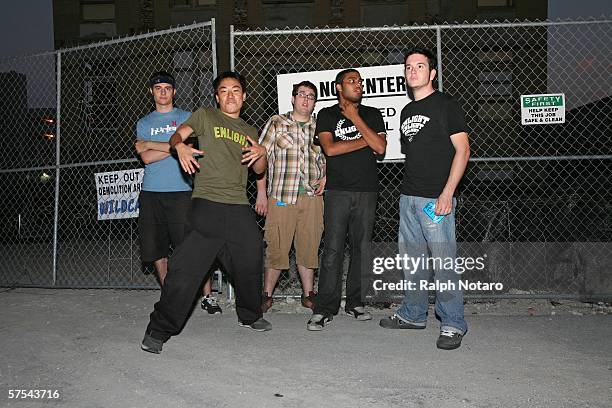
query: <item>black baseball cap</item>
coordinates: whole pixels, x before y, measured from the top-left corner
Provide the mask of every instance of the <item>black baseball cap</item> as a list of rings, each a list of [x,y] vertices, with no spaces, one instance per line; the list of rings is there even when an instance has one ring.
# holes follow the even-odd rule
[[[161,71],[153,73],[149,79],[149,86],[152,87],[157,84],[162,83],[167,83],[175,87],[175,78],[170,74],[164,71]]]

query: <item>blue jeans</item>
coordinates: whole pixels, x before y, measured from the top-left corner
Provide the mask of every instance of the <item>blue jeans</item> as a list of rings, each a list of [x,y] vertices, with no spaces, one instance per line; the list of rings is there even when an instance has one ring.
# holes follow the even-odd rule
[[[404,269],[405,279],[414,284],[411,290],[407,290],[402,304],[396,313],[400,318],[412,324],[425,326],[427,321],[428,301],[428,290],[421,287],[421,283],[429,280],[430,272],[428,265],[433,266],[435,283],[449,284],[442,290],[436,290],[435,311],[441,321],[441,328],[464,334],[467,330],[467,325],[464,319],[463,293],[459,287],[460,274],[456,273],[450,264],[454,264],[456,256],[455,215],[456,199],[453,198],[452,211],[439,223],[433,222],[423,210],[427,203],[436,199],[413,196],[401,195],[400,200],[400,223],[398,241],[399,253],[413,259],[418,258],[422,260],[415,268],[413,263]],[[437,289],[442,289],[443,285],[436,285]]]

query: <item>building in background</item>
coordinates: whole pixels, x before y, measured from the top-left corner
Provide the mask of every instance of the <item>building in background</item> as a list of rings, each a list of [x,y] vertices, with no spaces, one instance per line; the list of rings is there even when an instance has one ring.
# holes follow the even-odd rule
[[[547,18],[547,0],[362,0],[358,1],[338,0],[183,0],[53,0],[53,7],[55,48],[61,48],[123,36],[164,29],[173,26],[208,21],[215,17],[217,24],[217,46],[220,71],[229,68],[229,25],[241,30],[248,28],[315,27],[334,26],[345,27],[362,26],[377,27],[385,25],[428,24],[484,20],[541,20]]]
[[[339,26],[343,27],[427,24],[449,22],[511,20],[546,20],[548,10],[548,0],[296,0],[290,1],[266,0],[54,0],[55,46],[60,48],[152,31],[162,30],[174,26],[216,20],[217,67],[219,72],[230,68],[230,24],[238,30],[264,28]],[[531,82],[535,87],[546,81],[546,29],[526,38],[511,41],[503,48],[486,51],[485,39],[469,38],[470,33],[457,30],[453,38],[445,37],[445,41],[458,52],[445,53],[445,65],[459,71],[455,76],[451,70],[445,74],[452,94],[469,95],[469,115],[495,128],[491,135],[501,134],[511,112],[510,106],[521,84],[526,84],[525,72],[514,68],[514,53],[523,50],[535,56]],[[112,73],[119,66],[133,78],[146,76],[141,67],[130,65],[128,61],[113,61],[112,56],[93,53],[92,58],[103,58],[105,63],[87,63],[88,71],[77,65],[71,68],[69,52],[65,57],[64,76],[72,68],[79,73],[86,72],[85,85],[63,92],[72,95],[67,100],[84,101],[87,129],[95,130],[101,122],[106,132],[115,117],[124,117],[127,107],[122,108],[122,101],[128,101],[129,97],[112,92],[100,92],[96,99],[90,95],[97,87],[104,90],[115,89],[120,93],[137,93],[132,83],[118,84],[119,79]],[[277,74],[299,70],[338,69],[334,55],[315,49],[307,61],[293,61],[291,56],[261,44],[248,50],[247,54],[237,54],[237,67],[242,71],[241,60],[265,62],[261,69],[249,76],[249,88],[267,100],[276,100],[275,78]],[[407,36],[372,49],[366,49],[346,54],[345,66],[386,65],[400,63],[407,44],[420,43],[420,39]],[[211,80],[193,74],[193,69],[184,69],[176,62],[202,58],[191,56],[170,61],[160,61],[164,68],[175,71],[181,90],[205,90],[204,86],[193,86],[197,83],[206,84]],[[245,108],[244,115],[251,117],[266,117],[277,112],[275,105],[259,103]],[[330,43],[322,48],[336,49],[332,38],[324,38],[322,44]],[[111,126],[112,131],[103,134],[129,133],[127,128],[120,132],[116,126]],[[490,142],[483,137],[482,144],[498,143],[493,135]],[[90,92],[82,97],[83,88]],[[435,42],[427,45],[434,49]],[[64,159],[70,155],[66,150]]]

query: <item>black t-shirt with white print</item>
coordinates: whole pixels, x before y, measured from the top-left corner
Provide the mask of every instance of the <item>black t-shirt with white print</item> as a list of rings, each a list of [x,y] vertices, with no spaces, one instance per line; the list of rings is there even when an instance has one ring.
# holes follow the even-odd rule
[[[326,189],[344,191],[367,192],[377,192],[379,188],[377,164],[377,157],[371,147],[367,146],[356,151],[334,156],[326,156]],[[315,134],[318,136],[321,132],[332,132],[333,142],[355,140],[362,137],[353,123],[342,114],[340,108],[337,104],[321,110],[317,115],[316,128]],[[363,120],[375,133],[385,133],[385,125],[382,115],[378,109],[359,104],[358,113]]]
[[[402,152],[405,156],[404,174],[401,189],[401,194],[430,198],[437,198],[441,193],[448,179],[455,150],[450,138],[451,135],[462,132],[468,132],[463,111],[456,100],[449,95],[434,90],[432,94],[420,100],[411,102],[404,107],[400,116],[400,133]]]

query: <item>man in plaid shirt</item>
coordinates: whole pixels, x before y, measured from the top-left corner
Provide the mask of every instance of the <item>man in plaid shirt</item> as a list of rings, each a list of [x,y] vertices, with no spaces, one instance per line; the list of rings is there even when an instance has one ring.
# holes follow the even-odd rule
[[[312,309],[314,296],[314,269],[318,267],[318,250],[323,229],[323,200],[322,195],[325,184],[325,158],[321,148],[313,143],[316,125],[313,112],[317,97],[317,90],[315,85],[307,80],[293,85],[292,96],[293,111],[271,117],[266,124],[259,142],[267,150],[268,168],[267,175],[257,181],[257,189],[256,212],[266,218],[264,239],[266,244],[264,283],[264,292],[262,300],[262,311],[266,312],[272,305],[272,295],[282,270],[289,268],[289,253],[293,241],[295,248],[297,265],[303,289],[301,302],[304,307]],[[266,177],[268,181],[266,191]]]

